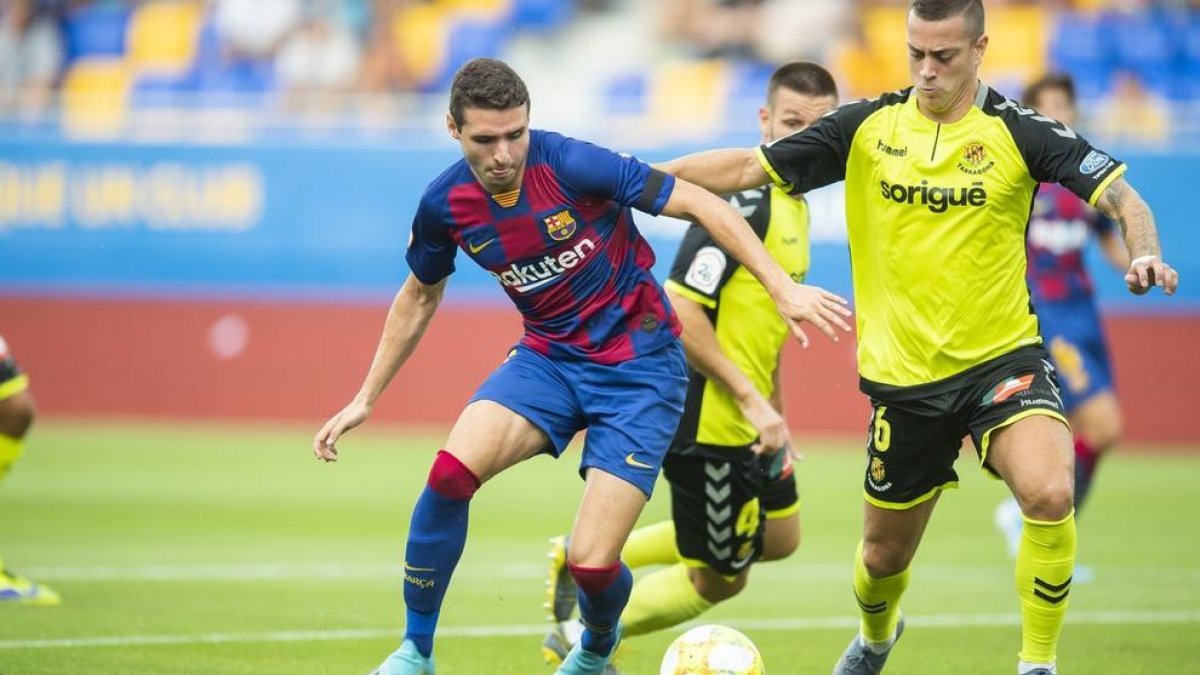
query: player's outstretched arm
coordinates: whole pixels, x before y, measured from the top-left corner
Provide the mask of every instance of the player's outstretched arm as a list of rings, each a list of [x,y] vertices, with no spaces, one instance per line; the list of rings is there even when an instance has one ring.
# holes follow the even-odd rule
[[[807,320],[835,341],[839,340],[836,327],[848,332],[850,328],[843,318],[850,315],[846,300],[821,288],[795,283],[770,255],[749,225],[731,205],[714,194],[684,180],[678,180],[662,213],[671,216],[691,220],[705,228],[716,242],[759,280],[774,300],[778,309],[801,344],[807,348],[809,339],[799,324]]]
[[[714,150],[691,154],[659,164],[652,165],[653,167],[687,181],[719,195],[731,194],[761,186],[771,182],[771,178],[761,165],[754,149],[743,149],[732,148]]]
[[[787,426],[782,416],[758,390],[748,376],[739,369],[722,350],[713,326],[702,305],[668,287],[667,292],[683,327],[682,339],[689,363],[707,379],[726,391],[736,402],[739,408],[759,434],[759,440],[752,449],[757,453],[774,453],[788,444],[789,438]]]
[[[1131,260],[1125,279],[1130,292],[1139,295],[1146,293],[1154,286],[1160,286],[1167,295],[1173,294],[1177,288],[1179,273],[1163,261],[1159,240],[1153,215],[1148,206],[1138,193],[1122,177],[1118,177],[1106,188],[1096,203],[1098,208],[1117,223],[1124,238]]]
[[[316,457],[327,462],[337,461],[336,441],[346,432],[364,422],[370,414],[379,396],[414,350],[424,333],[442,298],[448,277],[430,285],[424,284],[411,273],[391,305],[374,358],[360,390],[351,402],[326,422],[313,439],[313,451]]]

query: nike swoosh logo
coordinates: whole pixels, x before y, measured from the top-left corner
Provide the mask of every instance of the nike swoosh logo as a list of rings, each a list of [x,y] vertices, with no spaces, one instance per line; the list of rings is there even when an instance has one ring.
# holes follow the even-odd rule
[[[476,254],[478,253],[495,241],[495,237],[487,240],[478,245],[473,243],[469,243],[468,247],[471,254]]]
[[[631,466],[642,469],[652,470],[655,468],[648,464],[639,461],[635,459],[634,453],[629,453],[625,459],[626,463]]]

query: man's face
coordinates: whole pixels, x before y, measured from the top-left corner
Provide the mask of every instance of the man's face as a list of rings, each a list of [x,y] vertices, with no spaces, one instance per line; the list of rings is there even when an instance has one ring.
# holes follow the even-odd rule
[[[782,86],[775,90],[773,97],[766,107],[761,108],[759,114],[763,143],[769,143],[798,131],[805,129],[837,105],[837,99],[833,96],[814,96],[802,94]]]
[[[460,142],[464,155],[474,174],[487,191],[492,194],[507,192],[520,187],[529,148],[528,109],[525,104],[515,108],[501,110],[466,108],[463,112],[464,124],[459,128],[451,116],[446,117],[450,135]]]
[[[948,112],[961,101],[965,91],[970,89],[977,80],[979,67],[988,42],[986,34],[975,40],[970,37],[964,17],[960,15],[937,21],[927,21],[910,12],[908,18],[908,64],[915,92],[923,108],[934,113]]]
[[[1046,88],[1039,92],[1032,106],[1040,113],[1063,123],[1071,127],[1076,123],[1077,111],[1066,92],[1058,88]]]

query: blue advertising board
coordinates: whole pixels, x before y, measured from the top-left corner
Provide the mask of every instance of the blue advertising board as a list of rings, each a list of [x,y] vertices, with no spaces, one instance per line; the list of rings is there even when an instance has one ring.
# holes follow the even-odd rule
[[[460,155],[451,141],[414,146],[320,145],[299,143],[214,146],[9,140],[0,140],[0,293],[76,295],[236,298],[319,301],[387,301],[408,273],[403,257],[415,204],[426,183]],[[1179,297],[1167,303],[1158,293],[1137,308],[1200,312],[1200,295],[1187,280],[1200,276],[1200,229],[1193,226],[1183,180],[1200,156],[1125,155],[1131,181],[1154,208],[1168,259],[1179,268],[1184,281]],[[845,295],[851,293],[848,257],[841,214],[842,186],[832,186],[812,195],[814,240],[810,281]],[[503,296],[491,277],[471,264],[462,264],[451,283],[448,301],[499,301]],[[656,271],[661,277],[668,269],[684,224],[639,216],[638,224],[659,255]],[[1124,291],[1120,274],[1103,268],[1093,254],[1100,299],[1108,308],[1129,308],[1133,299]],[[655,161],[695,148],[678,148],[640,156]]]

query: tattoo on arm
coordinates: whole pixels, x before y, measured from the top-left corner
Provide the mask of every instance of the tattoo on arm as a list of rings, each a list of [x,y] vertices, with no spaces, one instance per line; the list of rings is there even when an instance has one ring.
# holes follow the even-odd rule
[[[1117,223],[1132,259],[1148,255],[1159,255],[1158,239],[1153,215],[1143,200],[1123,178],[1117,179],[1107,187],[1101,197],[1099,205],[1104,212]]]

